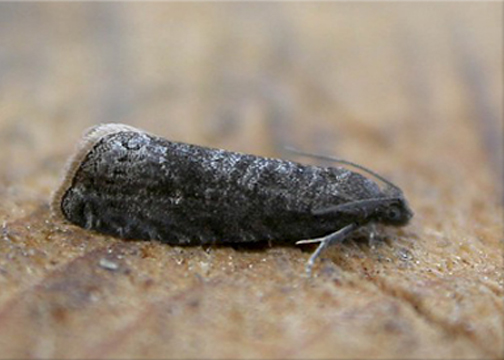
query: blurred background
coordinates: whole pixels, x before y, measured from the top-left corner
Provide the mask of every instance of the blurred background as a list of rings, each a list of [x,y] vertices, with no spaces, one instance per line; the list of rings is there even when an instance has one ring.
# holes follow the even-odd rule
[[[295,2],[135,3],[129,2],[27,3],[0,3],[0,310],[0,356],[29,358],[173,357],[324,358],[498,358],[504,352],[502,252],[503,118],[503,4],[499,2]],[[66,161],[86,127],[108,122],[123,122],[173,140],[262,155],[297,159],[283,150],[285,144],[308,152],[332,155],[362,164],[389,178],[403,189],[416,215],[409,226],[401,230],[388,229],[380,234],[386,241],[372,245],[351,243],[325,252],[312,283],[304,281],[303,268],[311,249],[275,248],[253,251],[170,247],[159,243],[125,242],[52,221],[47,205]],[[99,267],[102,258],[119,264],[116,272]]]
[[[43,160],[64,157],[86,127],[105,122],[122,122],[141,127],[172,139],[264,155],[277,155],[284,144],[347,158],[390,171],[420,165],[412,160],[429,162],[439,157],[449,166],[451,160],[469,164],[471,157],[458,148],[448,155],[422,149],[436,140],[455,146],[453,138],[467,131],[477,132],[496,174],[502,174],[502,13],[500,3],[445,3],[360,3],[78,3],[0,4],[0,147],[0,175],[3,183],[18,180],[42,164]],[[422,159],[413,154],[406,163],[389,162],[390,157],[401,153],[426,150]]]

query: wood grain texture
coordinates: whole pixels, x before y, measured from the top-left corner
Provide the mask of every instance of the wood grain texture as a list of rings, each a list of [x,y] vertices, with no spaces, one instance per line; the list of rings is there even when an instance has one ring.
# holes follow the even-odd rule
[[[500,358],[504,354],[503,203],[503,115],[502,3],[357,3],[192,3],[178,4],[92,3],[0,4],[0,354],[0,358]],[[416,216],[405,229],[380,229],[377,241],[368,242],[364,235],[326,252],[309,280],[302,269],[313,247],[174,247],[155,242],[125,241],[96,234],[50,218],[48,203],[64,165],[84,129],[100,122],[124,122],[170,139],[266,156],[290,156],[281,150],[284,145],[345,158],[370,167],[402,186]]]

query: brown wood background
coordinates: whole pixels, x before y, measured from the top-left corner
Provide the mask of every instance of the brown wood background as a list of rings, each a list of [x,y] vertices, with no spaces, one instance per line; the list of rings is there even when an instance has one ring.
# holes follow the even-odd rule
[[[504,308],[502,195],[503,3],[426,3],[1,3],[0,10],[0,358],[499,358],[504,354]],[[124,122],[172,139],[262,155],[286,157],[283,144],[349,159],[383,173],[403,188],[416,214],[410,226],[400,229],[380,228],[380,241],[353,240],[328,250],[315,268],[315,277],[306,279],[303,267],[313,247],[229,248],[173,247],[154,242],[121,241],[52,220],[47,205],[65,162],[84,129],[99,122]]]

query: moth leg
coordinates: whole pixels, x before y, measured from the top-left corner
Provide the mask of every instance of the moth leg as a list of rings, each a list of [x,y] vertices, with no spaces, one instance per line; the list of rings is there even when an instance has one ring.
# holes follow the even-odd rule
[[[377,241],[377,235],[376,224],[372,223],[367,226],[369,226],[369,230],[368,243],[369,247],[374,249]]]
[[[295,243],[298,244],[303,244],[316,242],[320,242],[320,244],[310,257],[305,266],[305,270],[308,277],[311,277],[311,272],[315,262],[318,257],[323,250],[328,246],[334,243],[343,241],[348,235],[358,227],[357,224],[352,223],[348,225],[333,233],[321,238],[310,240],[302,240]]]

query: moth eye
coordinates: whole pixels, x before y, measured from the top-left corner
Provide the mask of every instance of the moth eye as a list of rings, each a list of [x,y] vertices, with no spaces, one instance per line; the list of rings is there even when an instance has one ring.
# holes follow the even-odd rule
[[[392,220],[399,220],[401,216],[401,212],[399,208],[396,206],[392,206],[392,207],[388,209],[387,214],[388,218]]]

